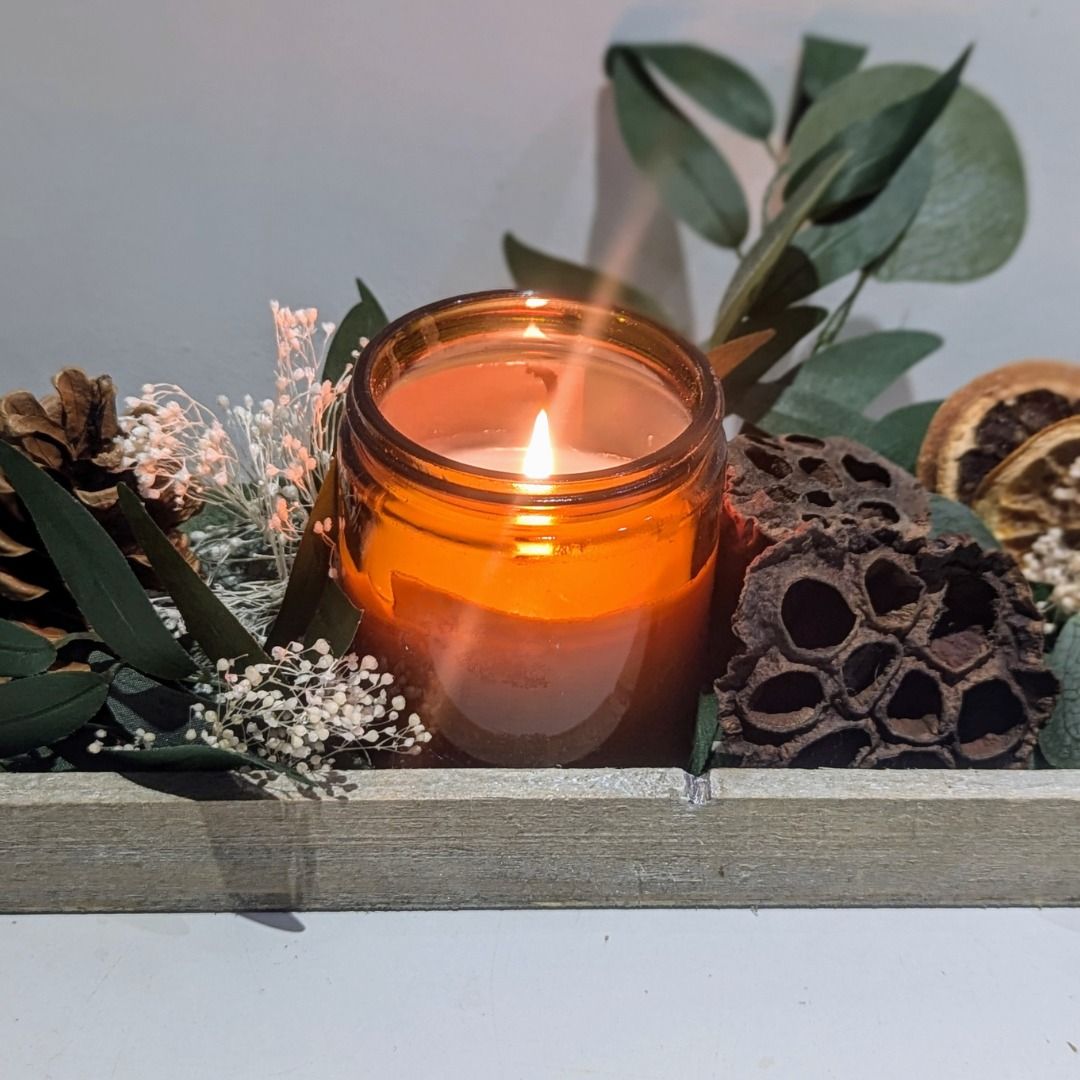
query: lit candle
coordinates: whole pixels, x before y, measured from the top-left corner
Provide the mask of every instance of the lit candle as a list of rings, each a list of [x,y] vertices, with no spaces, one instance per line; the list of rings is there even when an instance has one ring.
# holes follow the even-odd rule
[[[697,351],[644,318],[573,302],[497,292],[447,301],[397,320],[366,348],[354,379],[340,439],[343,519],[340,568],[343,586],[364,613],[357,646],[374,653],[409,684],[435,737],[416,764],[685,764],[689,749],[716,557],[719,482],[724,456],[719,394],[706,361]]]

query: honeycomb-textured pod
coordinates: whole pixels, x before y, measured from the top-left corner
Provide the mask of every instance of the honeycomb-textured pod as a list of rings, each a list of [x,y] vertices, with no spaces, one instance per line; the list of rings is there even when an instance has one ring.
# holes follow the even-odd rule
[[[907,537],[925,535],[929,528],[930,512],[928,495],[913,476],[865,446],[845,438],[790,435],[774,438],[753,434],[741,434],[730,441],[725,506],[729,520],[746,549],[755,553],[769,544],[784,540],[809,522],[829,526],[888,527]]]
[[[1043,660],[1042,621],[1011,558],[961,538],[933,539],[882,529],[875,531],[811,526],[759,554],[749,568],[732,626],[740,648],[717,683],[722,752],[749,766],[966,767],[1020,767],[1029,761],[1039,730],[1052,712],[1057,684]]]
[[[730,441],[716,589],[716,640],[713,648],[721,667],[737,646],[728,633],[748,566],[762,551],[814,525],[827,529],[888,528],[907,538],[925,536],[929,530],[929,496],[912,476],[878,454],[847,438],[788,435],[777,438],[743,433]]]

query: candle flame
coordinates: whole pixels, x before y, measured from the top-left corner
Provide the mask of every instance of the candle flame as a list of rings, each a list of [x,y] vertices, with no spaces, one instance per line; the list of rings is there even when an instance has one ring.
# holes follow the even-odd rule
[[[541,409],[537,415],[529,444],[523,459],[522,472],[525,477],[531,479],[546,479],[554,472],[554,458],[550,435],[548,418],[546,410]]]

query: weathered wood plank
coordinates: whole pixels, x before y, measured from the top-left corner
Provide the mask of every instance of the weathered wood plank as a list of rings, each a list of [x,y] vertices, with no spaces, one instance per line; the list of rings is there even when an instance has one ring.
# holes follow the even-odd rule
[[[799,772],[720,770],[698,781],[677,770],[406,770],[359,773],[348,791],[319,796],[278,781],[262,788],[232,777],[147,775],[135,780],[107,774],[0,775],[0,910],[7,912],[633,906],[1080,904],[1080,772]]]

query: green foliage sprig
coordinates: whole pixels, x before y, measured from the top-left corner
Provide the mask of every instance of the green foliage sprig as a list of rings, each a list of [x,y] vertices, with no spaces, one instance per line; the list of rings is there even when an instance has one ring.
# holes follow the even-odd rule
[[[330,551],[336,528],[336,470],[331,462],[294,558],[284,600],[265,642],[256,639],[160,529],[136,493],[121,484],[117,498],[125,520],[184,624],[183,644],[167,627],[111,535],[61,485],[12,446],[0,440],[0,471],[21,501],[90,631],[52,641],[15,623],[0,620],[0,770],[91,768],[146,769],[218,769],[250,765],[290,772],[284,760],[267,760],[239,746],[193,740],[192,716],[221,672],[258,682],[259,668],[272,673],[302,664],[309,649],[313,665],[348,654],[360,617],[330,573]],[[387,324],[385,313],[373,294],[358,280],[360,299],[342,321],[327,349],[323,377],[335,383],[355,360],[364,341]],[[422,736],[422,726],[410,726],[415,737]],[[382,677],[367,667],[368,681]],[[379,747],[394,743],[380,736]]]
[[[743,358],[743,369],[723,364],[729,410],[770,431],[810,430],[859,438],[909,468],[937,403],[911,405],[873,423],[864,412],[894,380],[941,342],[931,334],[895,331],[835,344],[863,288],[870,280],[967,281],[986,275],[1004,263],[1019,243],[1026,217],[1025,179],[1016,141],[1001,113],[987,98],[960,83],[971,48],[943,73],[908,63],[862,67],[865,47],[810,35],[803,42],[792,109],[781,136],[770,96],[750,72],[728,58],[694,45],[618,43],[608,49],[603,66],[611,82],[618,125],[630,156],[652,183],[669,213],[705,240],[737,252],[740,261],[725,291],[706,344],[710,349],[768,327],[776,332],[771,340]],[[507,233],[503,245],[511,273],[518,286],[585,299],[601,296],[666,322],[661,303],[610,274],[542,253]],[[723,153],[696,125],[684,103],[691,102],[735,130],[761,143],[776,163],[775,173],[760,196],[764,209],[761,232],[747,250],[750,199]],[[851,277],[852,289],[831,313],[800,304],[826,286]],[[778,380],[765,378],[811,331],[821,326],[807,361]]]

